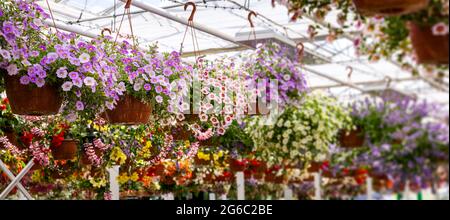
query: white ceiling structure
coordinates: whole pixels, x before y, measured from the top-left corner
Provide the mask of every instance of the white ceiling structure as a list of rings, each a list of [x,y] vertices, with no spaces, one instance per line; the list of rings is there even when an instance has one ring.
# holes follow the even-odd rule
[[[250,49],[237,40],[249,34],[251,30],[249,22],[247,18],[250,10],[259,14],[253,20],[258,40],[265,33],[287,42],[295,43],[300,42],[304,44],[306,52],[313,59],[300,67],[304,69],[308,78],[310,87],[329,91],[340,97],[352,97],[365,93],[369,90],[384,88],[388,85],[387,78],[391,79],[390,87],[405,94],[415,94],[418,98],[443,103],[448,110],[449,99],[448,86],[448,71],[443,83],[438,83],[431,80],[426,76],[412,77],[411,73],[405,71],[393,62],[384,60],[374,63],[369,62],[367,58],[356,56],[350,31],[332,43],[325,42],[326,33],[322,31],[313,41],[307,37],[307,29],[309,25],[317,22],[309,18],[304,18],[291,23],[286,7],[279,5],[273,8],[270,0],[196,0],[197,9],[194,19],[194,26],[198,28],[196,34],[198,41],[199,49],[211,59],[224,55],[235,55]],[[138,40],[141,48],[157,42],[161,50],[168,51],[179,51],[191,10],[184,11],[184,4],[187,0],[133,0],[131,8],[131,20],[134,34]],[[98,36],[103,28],[108,28],[116,32],[122,19],[125,3],[121,0],[48,0],[51,9],[55,17],[56,23],[59,29],[75,32],[90,37]],[[194,50],[194,45],[190,34],[188,34],[183,49],[184,56],[190,56]],[[120,33],[124,35],[131,34],[128,16],[125,16]],[[325,23],[335,24],[335,17],[331,15],[325,19]],[[37,1],[44,9],[48,10],[46,0]],[[348,78],[348,69],[349,65],[353,70],[352,78]],[[53,24],[48,20],[49,25]]]

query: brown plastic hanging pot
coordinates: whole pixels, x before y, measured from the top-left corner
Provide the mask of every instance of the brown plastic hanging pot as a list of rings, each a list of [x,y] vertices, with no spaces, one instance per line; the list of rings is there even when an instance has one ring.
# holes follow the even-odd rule
[[[58,91],[57,87],[46,84],[43,87],[39,88],[35,86],[27,85],[21,85],[19,76],[11,76],[6,73],[5,70],[1,69],[2,74],[5,80],[5,86],[6,94],[10,102],[12,113],[20,115],[29,115],[38,116],[49,115],[53,115],[58,113],[61,107],[63,100]]]
[[[363,146],[365,141],[364,136],[365,136],[363,130],[359,128],[358,129],[350,131],[351,132],[345,131],[341,131],[339,135],[339,139],[340,145],[342,148],[358,148]]]
[[[380,15],[387,16],[398,15],[402,15],[411,13],[416,12],[425,8],[428,6],[429,0],[353,0],[354,5],[357,11],[363,15],[369,16]]]
[[[449,64],[449,34],[441,36],[433,35],[432,31],[432,27],[428,26],[423,26],[409,21],[408,25],[410,32],[410,38],[417,58],[417,62],[421,64]]]
[[[152,112],[152,108],[150,105],[146,104],[141,101],[130,95],[124,95],[117,104],[115,109],[106,111],[107,120],[113,124],[123,124],[127,125],[144,124],[148,123]]]
[[[51,146],[50,148],[52,152],[53,158],[56,160],[72,160],[76,158],[78,150],[78,144],[79,142],[75,140],[64,140],[60,146]]]

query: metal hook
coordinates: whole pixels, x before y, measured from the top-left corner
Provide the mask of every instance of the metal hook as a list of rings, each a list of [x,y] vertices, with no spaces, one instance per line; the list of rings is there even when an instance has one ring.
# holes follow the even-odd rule
[[[351,79],[353,72],[353,68],[351,66],[347,66],[346,68],[347,72],[347,76],[349,80]]]
[[[389,88],[390,87],[392,82],[392,78],[388,76],[386,76],[385,79],[387,83],[386,84],[386,88]]]
[[[125,5],[125,9],[129,9],[131,6],[132,0],[127,0],[126,4]]]
[[[304,44],[301,42],[299,42],[296,47],[298,51],[299,60],[301,60],[303,56],[304,52]]]
[[[197,8],[195,3],[191,2],[187,2],[184,6],[184,11],[186,11],[189,6],[192,6],[193,8],[192,12],[189,18],[189,21],[193,21],[194,20],[194,16],[196,12]]]
[[[105,31],[109,33],[110,36],[112,33],[111,29],[107,28],[104,28],[101,32],[101,36],[104,36],[104,33]]]
[[[248,16],[248,20],[252,29],[253,28],[255,27],[253,21],[252,20],[252,16],[257,17],[257,13],[253,11],[250,11],[250,12]]]

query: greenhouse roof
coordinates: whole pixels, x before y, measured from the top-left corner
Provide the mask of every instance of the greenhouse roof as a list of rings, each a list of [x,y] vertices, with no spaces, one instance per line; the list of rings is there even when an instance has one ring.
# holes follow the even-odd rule
[[[350,31],[332,43],[326,42],[326,32],[321,32],[312,40],[307,37],[307,29],[310,24],[330,25],[337,26],[333,13],[322,22],[316,21],[311,18],[303,18],[292,23],[286,7],[279,5],[273,7],[270,0],[204,0],[196,1],[197,9],[194,19],[194,27],[200,29],[195,31],[199,46],[198,50],[212,59],[223,54],[232,55],[251,49],[248,45],[253,39],[252,30],[248,18],[249,11],[257,12],[257,17],[253,18],[257,41],[274,40],[294,46],[300,41],[304,44],[306,56],[304,64],[300,67],[306,71],[310,86],[314,89],[321,89],[328,90],[337,96],[350,98],[376,90],[383,90],[388,87],[402,94],[432,101],[443,103],[448,108],[449,99],[448,90],[448,71],[443,82],[437,82],[425,75],[413,77],[410,72],[404,71],[394,62],[387,60],[381,60],[377,62],[371,62],[365,57],[358,57],[354,50],[352,36],[356,30]],[[186,29],[186,25],[192,9],[184,10],[185,0],[133,0],[130,10],[132,29],[127,16],[123,16],[125,3],[121,0],[48,0],[58,28],[79,33],[83,35],[92,37],[100,34],[102,29],[107,28],[112,29],[113,35],[119,30],[120,22],[124,19],[120,30],[121,35],[129,35],[132,31],[142,47],[153,44],[157,42],[161,50],[170,51],[179,51]],[[184,56],[193,58],[194,46],[191,32],[188,32],[183,49]],[[39,0],[39,4],[48,11],[48,6],[46,0]],[[350,69],[353,70],[350,78],[348,77]],[[51,25],[52,21],[46,22]]]

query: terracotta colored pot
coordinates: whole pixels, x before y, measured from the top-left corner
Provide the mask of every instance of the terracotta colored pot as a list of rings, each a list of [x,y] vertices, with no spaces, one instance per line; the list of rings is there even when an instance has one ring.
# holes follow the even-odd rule
[[[11,105],[12,113],[20,115],[29,115],[38,116],[49,115],[53,115],[58,113],[61,107],[63,100],[58,91],[58,88],[47,84],[40,88],[30,85],[23,85],[21,84],[18,76],[10,76],[2,70],[2,75],[4,75],[6,93]]]
[[[368,16],[381,15],[385,16],[396,15],[401,15],[416,12],[427,7],[430,0],[352,0],[358,12],[364,15]]]
[[[195,158],[194,156],[194,163],[197,165],[209,165],[211,164],[211,160],[205,160],[201,159],[196,156]]]
[[[72,160],[76,158],[78,150],[78,144],[79,142],[75,140],[64,140],[60,146],[59,147],[51,146],[50,148],[52,152],[53,158],[56,160]]]
[[[145,104],[131,95],[124,95],[116,105],[115,109],[106,111],[107,120],[113,124],[123,124],[128,125],[141,124],[145,124],[149,121],[152,111],[152,106]]]
[[[171,129],[170,133],[173,137],[175,141],[182,141],[189,140],[189,138],[193,135],[191,131],[190,130],[184,127],[176,127]]]
[[[347,135],[347,131],[341,131],[339,135],[339,140],[341,147],[346,148],[358,148],[363,146],[365,141],[364,137],[364,133],[361,128],[360,130],[359,127],[357,130],[353,130],[348,134]]]
[[[245,170],[246,170],[247,166],[246,164],[242,164],[241,162],[231,159],[230,159],[229,163],[230,167],[230,170],[234,172],[241,172]]]
[[[265,177],[265,181],[268,182],[274,183],[276,184],[280,184],[284,183],[284,176],[277,176],[273,174],[266,174]]]
[[[432,27],[428,26],[422,26],[418,24],[410,22],[408,25],[410,32],[410,37],[415,53],[417,57],[417,62],[421,64],[449,64],[449,34],[442,36],[437,36],[433,35],[432,31]]]
[[[257,173],[253,173],[253,178],[257,180],[262,180],[264,177],[264,173],[258,172]]]

